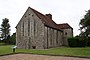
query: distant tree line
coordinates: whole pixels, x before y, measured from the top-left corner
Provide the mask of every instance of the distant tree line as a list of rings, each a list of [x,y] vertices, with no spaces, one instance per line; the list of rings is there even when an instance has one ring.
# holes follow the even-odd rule
[[[10,31],[11,29],[10,28],[9,19],[5,18],[3,20],[2,18],[2,23],[0,29],[0,35],[1,33],[0,38],[0,43],[11,44],[15,44],[16,42],[16,33],[12,33],[14,34],[11,36],[10,35]]]

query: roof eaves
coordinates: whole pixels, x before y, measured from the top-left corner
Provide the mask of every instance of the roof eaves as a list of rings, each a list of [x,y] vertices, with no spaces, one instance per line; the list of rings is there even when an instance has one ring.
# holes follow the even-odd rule
[[[47,25],[45,23],[44,25],[50,28],[58,30],[62,32],[64,31],[62,29],[58,29]]]

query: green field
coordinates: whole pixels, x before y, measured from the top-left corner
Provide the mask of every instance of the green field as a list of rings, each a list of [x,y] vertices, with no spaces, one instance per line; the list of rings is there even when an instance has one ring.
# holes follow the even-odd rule
[[[90,57],[90,47],[78,48],[62,47],[58,48],[53,48],[42,50],[28,49],[16,49],[16,53],[27,53],[40,54],[54,55],[64,55],[75,56],[79,56]],[[12,50],[12,48],[10,48],[14,45],[7,45],[3,46],[0,46],[0,55],[13,53]]]
[[[0,49],[0,55],[8,54],[12,53],[12,48],[10,48],[14,45],[4,45],[2,46],[1,44]]]

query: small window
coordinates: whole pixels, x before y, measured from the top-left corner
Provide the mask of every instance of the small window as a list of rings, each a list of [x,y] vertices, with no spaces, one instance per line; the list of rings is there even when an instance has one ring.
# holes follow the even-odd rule
[[[28,15],[30,15],[29,13]]]
[[[25,18],[27,17],[26,15]]]
[[[33,14],[32,17],[34,16]]]
[[[67,35],[67,32],[65,32],[65,35]]]

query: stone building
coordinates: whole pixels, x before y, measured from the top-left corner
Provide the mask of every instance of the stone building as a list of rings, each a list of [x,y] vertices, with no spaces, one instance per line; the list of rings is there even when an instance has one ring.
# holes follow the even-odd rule
[[[47,14],[45,15],[41,13],[30,7],[29,7],[19,22],[16,27],[16,44],[18,48],[31,49],[44,49],[56,47],[59,47],[63,45],[68,45],[67,38],[68,37],[72,37],[73,35],[73,29],[70,25],[66,23],[62,24],[57,24],[52,20],[52,16],[51,14]]]

